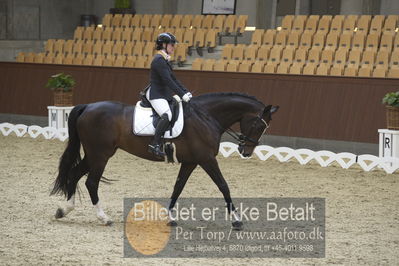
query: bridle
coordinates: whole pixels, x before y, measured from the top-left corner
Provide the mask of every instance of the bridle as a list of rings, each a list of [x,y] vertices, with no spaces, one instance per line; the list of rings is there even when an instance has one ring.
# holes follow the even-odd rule
[[[247,135],[251,135],[252,132],[255,127],[255,126],[259,121],[265,124],[265,128],[258,140],[254,140],[253,138],[248,137],[248,136],[241,133],[237,133],[232,130],[230,126],[226,132],[226,133],[233,137],[233,138],[239,142],[239,147],[247,146],[251,146],[255,147],[259,145],[259,140],[269,127],[269,124],[260,116],[262,115],[258,115],[256,120],[252,123],[250,130]],[[246,142],[250,142],[252,144],[247,144]]]
[[[262,136],[270,126],[262,117],[263,111],[262,114],[259,114],[255,117],[257,118],[252,124],[249,132],[248,135],[252,135],[251,134],[256,124],[260,121],[265,124],[265,128],[262,133],[258,139],[259,140],[255,140],[241,133],[236,133],[230,126],[226,129],[222,129],[222,128],[218,123],[218,126],[221,130],[225,132],[236,140],[238,141],[238,143],[239,149],[244,147],[245,146],[250,146],[255,147],[259,145],[259,141]],[[246,142],[250,142],[252,144],[246,144]]]

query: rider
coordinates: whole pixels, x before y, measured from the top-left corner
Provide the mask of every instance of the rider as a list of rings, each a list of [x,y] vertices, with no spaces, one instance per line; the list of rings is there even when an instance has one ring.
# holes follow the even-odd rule
[[[193,95],[177,80],[172,71],[172,67],[169,61],[174,51],[177,41],[175,36],[170,33],[165,32],[158,35],[156,42],[156,50],[158,50],[157,54],[155,55],[151,64],[150,75],[150,80],[151,84],[145,95],[154,109],[161,118],[157,124],[153,141],[149,146],[149,151],[160,157],[164,157],[165,155],[161,148],[161,138],[169,126],[172,117],[172,113],[170,109],[169,104],[174,98],[181,101],[189,102]]]

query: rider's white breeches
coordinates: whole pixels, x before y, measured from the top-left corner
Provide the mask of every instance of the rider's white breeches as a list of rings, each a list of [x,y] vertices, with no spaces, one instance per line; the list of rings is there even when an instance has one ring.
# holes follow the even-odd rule
[[[148,89],[146,95],[147,99],[149,100],[152,106],[159,116],[161,116],[165,113],[167,114],[169,122],[170,121],[172,120],[172,113],[169,106],[168,101],[164,99],[156,99],[150,100],[149,93],[150,89]]]

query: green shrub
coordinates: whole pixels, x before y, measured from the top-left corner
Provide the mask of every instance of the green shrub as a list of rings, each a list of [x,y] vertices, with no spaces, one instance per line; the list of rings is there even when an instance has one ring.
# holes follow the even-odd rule
[[[383,104],[385,104],[389,106],[395,107],[399,107],[399,91],[395,92],[393,92],[387,93],[384,97],[382,101]]]
[[[131,0],[115,0],[115,8],[122,9],[130,9],[131,7]]]
[[[57,73],[59,74],[52,75],[49,79],[46,85],[46,87],[52,90],[58,89],[62,88],[64,92],[71,91],[73,87],[74,87],[76,82],[75,81],[72,77],[72,76],[64,74],[65,73]]]

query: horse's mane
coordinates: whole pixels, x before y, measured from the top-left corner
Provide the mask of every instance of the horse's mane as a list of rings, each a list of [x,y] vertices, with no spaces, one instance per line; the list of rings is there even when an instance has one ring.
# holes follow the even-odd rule
[[[260,104],[264,105],[264,104],[253,96],[244,93],[234,92],[218,92],[214,93],[209,93],[200,95],[195,97],[194,99],[203,100],[210,99],[208,98],[223,97],[236,96],[245,98],[250,99]]]

